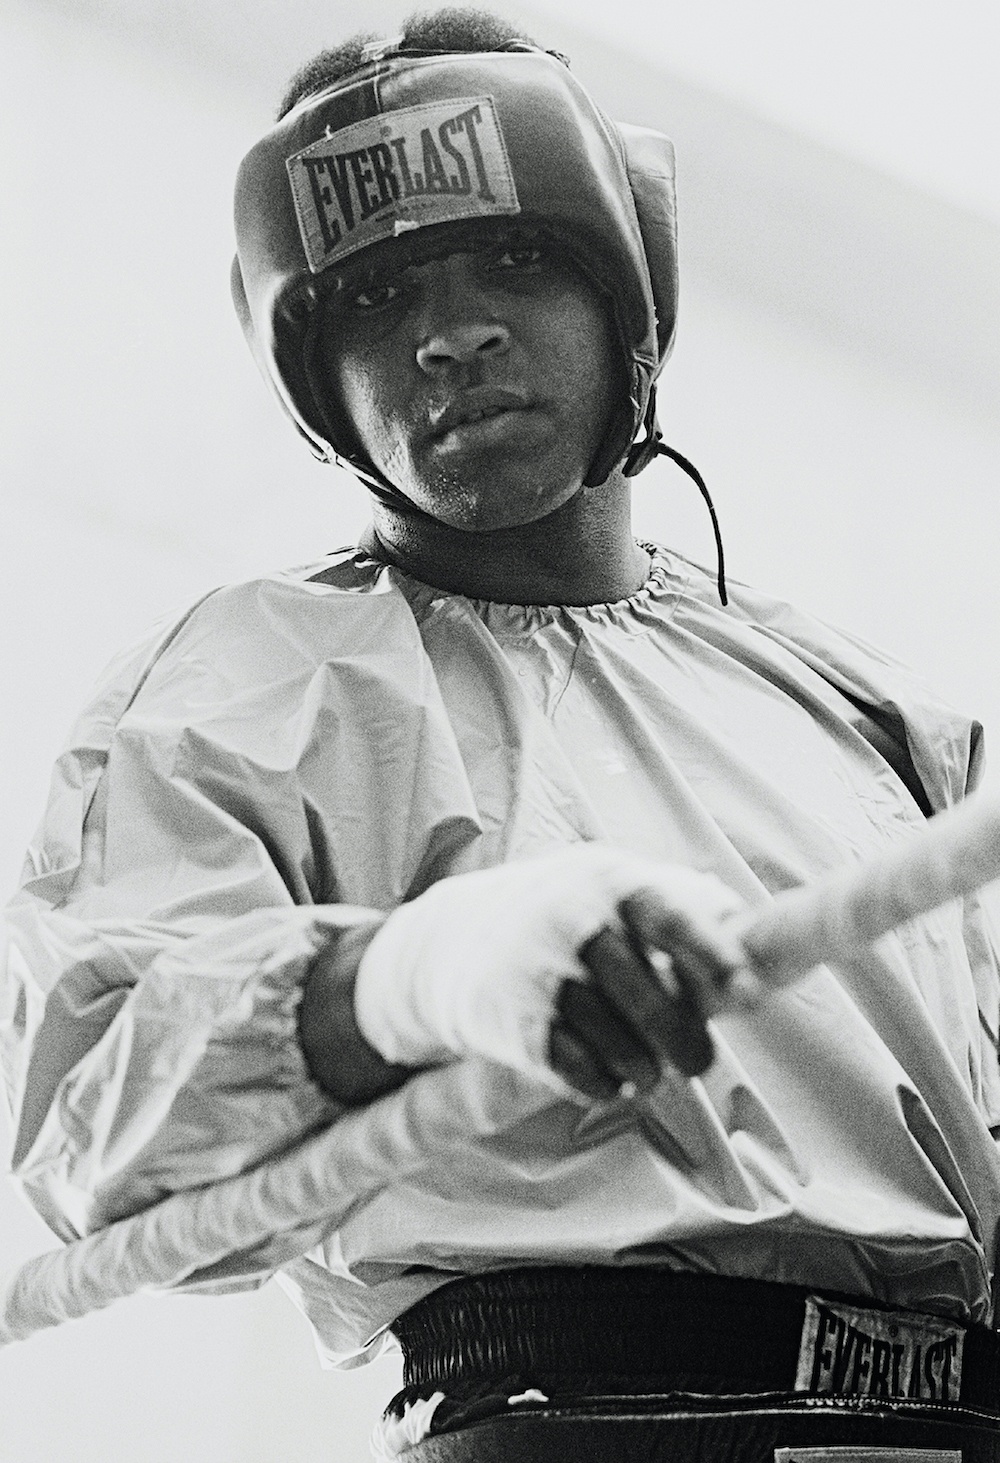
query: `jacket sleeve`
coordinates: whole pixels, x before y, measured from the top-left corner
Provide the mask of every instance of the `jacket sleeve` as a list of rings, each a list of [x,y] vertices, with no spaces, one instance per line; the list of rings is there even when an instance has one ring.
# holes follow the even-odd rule
[[[382,917],[372,903],[350,904],[337,880],[337,838],[309,772],[333,736],[329,667],[308,654],[304,634],[285,632],[244,597],[206,617],[203,612],[113,666],[56,767],[48,811],[8,917],[6,971],[0,997],[0,1042],[15,1131],[14,1174],[29,1200],[60,1237],[73,1240],[182,1189],[226,1178],[291,1149],[339,1113],[310,1077],[296,1035],[300,987],[314,953],[342,927]],[[347,792],[348,823],[357,795]]]

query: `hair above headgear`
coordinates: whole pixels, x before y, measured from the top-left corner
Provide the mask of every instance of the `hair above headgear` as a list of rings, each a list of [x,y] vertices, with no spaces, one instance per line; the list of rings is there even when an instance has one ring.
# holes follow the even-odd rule
[[[623,458],[626,472],[638,471],[656,450],[651,438],[635,443],[650,414],[653,383],[673,343],[677,289],[673,147],[663,135],[610,122],[559,58],[517,40],[510,50],[419,55],[386,47],[372,62],[298,102],[243,160],[236,185],[235,215],[237,247],[232,280],[236,305],[259,366],[317,456],[338,459],[378,490],[394,491],[365,459],[333,401],[324,398],[309,364],[318,330],[331,328],[322,301],[337,287],[340,271],[394,240],[412,241],[422,255],[472,232],[514,228],[540,231],[568,253],[609,306],[622,353],[622,387],[610,428],[587,481],[601,482]]]
[[[419,54],[505,51],[511,49],[538,48],[536,43],[509,19],[477,7],[443,6],[433,10],[416,12],[402,21],[400,33],[390,38],[371,32],[356,34],[310,58],[290,79],[277,110],[277,121],[305,98],[326,89],[389,51]]]

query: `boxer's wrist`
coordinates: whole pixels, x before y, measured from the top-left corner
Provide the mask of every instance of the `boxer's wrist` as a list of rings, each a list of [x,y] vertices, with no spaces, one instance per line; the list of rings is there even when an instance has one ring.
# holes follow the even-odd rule
[[[387,1062],[362,1035],[355,1016],[354,996],[357,973],[362,957],[381,926],[380,920],[338,931],[327,947],[316,956],[304,983],[298,1015],[298,1037],[311,1077],[330,1097],[349,1106],[360,1106],[401,1085],[413,1072],[412,1068]]]

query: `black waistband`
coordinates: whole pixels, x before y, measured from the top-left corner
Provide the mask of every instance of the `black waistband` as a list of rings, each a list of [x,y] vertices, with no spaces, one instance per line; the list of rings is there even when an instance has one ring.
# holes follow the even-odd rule
[[[549,1395],[682,1392],[712,1394],[789,1392],[794,1389],[808,1288],[649,1268],[584,1266],[523,1268],[464,1278],[437,1289],[392,1324],[403,1350],[405,1393],[411,1397],[439,1390],[456,1397],[530,1386]],[[995,1333],[979,1326],[966,1329],[960,1400],[966,1406],[1000,1411],[1000,1343]],[[829,1298],[876,1311],[888,1309],[873,1300],[842,1296]]]

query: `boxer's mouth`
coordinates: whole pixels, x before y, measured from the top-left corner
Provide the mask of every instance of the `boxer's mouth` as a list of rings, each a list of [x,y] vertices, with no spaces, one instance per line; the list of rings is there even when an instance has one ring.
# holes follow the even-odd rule
[[[440,442],[455,430],[508,413],[530,410],[534,404],[531,398],[519,392],[503,388],[482,386],[469,388],[459,393],[441,408],[432,408],[429,414],[430,434],[433,439]]]

